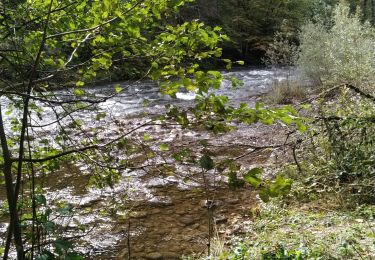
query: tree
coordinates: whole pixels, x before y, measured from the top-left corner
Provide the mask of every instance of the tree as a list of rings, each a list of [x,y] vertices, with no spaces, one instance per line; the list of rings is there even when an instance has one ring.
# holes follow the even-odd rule
[[[274,34],[279,31],[289,34],[293,34],[295,41],[299,26],[303,24],[306,18],[312,14],[317,1],[277,1],[269,0],[265,1],[235,0],[216,1],[213,0],[209,1],[198,1],[192,5],[192,11],[184,11],[185,19],[189,19],[189,17],[198,18],[210,24],[214,24],[222,26],[224,31],[230,36],[232,42],[225,45],[227,52],[233,52],[233,45],[239,52],[241,58],[253,63],[259,62],[268,46],[273,40]]]
[[[344,4],[338,4],[334,11],[332,21],[327,25],[323,20],[316,23],[312,22],[305,25],[302,29],[300,37],[300,53],[297,65],[305,74],[318,81],[322,81],[323,83],[334,84],[348,83],[363,87],[374,80],[374,49],[373,45],[374,39],[374,29],[367,23],[361,22],[360,13],[351,14],[349,5]]]
[[[101,78],[115,69],[118,64],[133,64],[138,61],[143,62],[146,67],[146,75],[163,83],[163,91],[171,95],[175,93],[179,87],[170,80],[171,76],[180,78],[184,82],[197,73],[203,76],[207,73],[200,72],[195,60],[215,56],[220,56],[221,50],[215,46],[226,37],[219,34],[219,28],[211,29],[198,22],[169,25],[165,21],[171,18],[184,1],[169,0],[91,1],[57,1],[35,1],[1,2],[0,31],[2,42],[0,52],[1,79],[0,92],[3,98],[0,110],[0,132],[2,160],[2,172],[4,176],[10,215],[10,222],[4,256],[7,257],[13,235],[18,259],[24,259],[27,251],[30,258],[50,253],[44,252],[36,231],[42,229],[48,233],[48,222],[42,222],[42,216],[47,221],[48,212],[37,211],[45,204],[45,196],[36,192],[35,181],[38,172],[55,167],[57,162],[69,158],[82,159],[89,154],[94,157],[101,155],[97,150],[109,149],[122,140],[126,134],[115,138],[104,144],[99,144],[96,137],[79,141],[72,139],[72,132],[85,132],[73,113],[84,110],[121,92],[120,88],[116,87],[112,95],[105,97],[96,97],[86,92],[84,85]],[[106,162],[101,180],[111,184],[116,178],[116,168],[121,167]],[[26,173],[32,174],[30,197],[19,200],[21,186],[27,182]],[[206,85],[201,89],[200,83],[189,79],[189,88],[205,90],[218,77],[212,74],[206,78]],[[44,127],[54,125],[57,129],[50,140],[37,138],[37,132],[44,132]],[[50,91],[56,88],[64,88],[75,96],[63,100]],[[70,248],[64,240],[46,241],[55,245],[56,253],[62,254],[65,247]],[[25,228],[20,226],[29,223],[23,219],[22,212],[32,211],[31,224]],[[73,86],[66,88],[66,83],[60,83],[60,79],[66,80],[68,77],[73,78]],[[43,118],[47,109],[52,110],[55,115],[54,119]],[[32,207],[19,209],[28,199]],[[52,140],[56,145],[47,145]],[[6,98],[11,104],[3,103]],[[31,236],[25,236],[25,232],[29,232]]]

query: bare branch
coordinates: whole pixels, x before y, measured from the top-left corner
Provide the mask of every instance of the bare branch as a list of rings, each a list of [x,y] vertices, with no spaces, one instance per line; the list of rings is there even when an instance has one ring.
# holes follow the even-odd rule
[[[11,95],[19,96],[24,98],[28,98],[34,100],[43,102],[47,102],[53,104],[59,105],[66,104],[83,103],[96,104],[104,102],[111,98],[115,97],[119,93],[114,93],[114,94],[96,99],[90,99],[86,98],[82,99],[59,100],[51,100],[44,98],[36,96],[18,92],[12,91],[4,91],[0,90],[0,94],[4,94]]]
[[[32,159],[24,158],[23,159],[24,162],[29,162],[40,163],[55,159],[57,159],[61,157],[75,153],[82,152],[88,150],[98,149],[107,147],[119,141],[130,134],[141,128],[152,125],[160,125],[162,124],[152,123],[152,121],[149,121],[134,128],[122,135],[102,145],[91,145],[79,148],[73,149],[68,150],[55,155],[49,156],[48,157]],[[18,161],[18,158],[12,158],[10,159],[13,163],[14,162]]]
[[[90,145],[92,146],[88,146],[80,148],[69,150],[65,151],[55,155],[49,156],[42,158],[37,159],[23,158],[23,161],[26,162],[41,163],[52,160],[75,153],[81,152],[92,149],[97,149],[101,146],[97,145]],[[13,158],[10,160],[14,162],[18,161],[18,158]]]

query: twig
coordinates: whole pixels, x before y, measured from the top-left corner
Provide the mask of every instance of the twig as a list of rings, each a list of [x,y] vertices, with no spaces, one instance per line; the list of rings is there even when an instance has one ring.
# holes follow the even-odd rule
[[[302,174],[302,169],[300,163],[298,161],[296,153],[296,146],[295,144],[292,148],[293,156],[293,158],[297,166],[299,173]]]

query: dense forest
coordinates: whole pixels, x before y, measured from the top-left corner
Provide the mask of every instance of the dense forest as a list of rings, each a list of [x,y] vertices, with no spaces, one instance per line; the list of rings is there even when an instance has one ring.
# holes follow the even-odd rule
[[[0,2],[0,253],[3,259],[186,259],[375,259],[375,0],[18,0]]]
[[[271,0],[263,1],[236,0],[230,1],[203,0],[201,1],[195,1],[184,8],[180,15],[183,20],[199,19],[209,25],[217,26],[221,26],[226,34],[230,37],[231,41],[224,45],[224,56],[241,59],[252,65],[257,65],[261,64],[265,53],[271,43],[276,33],[281,33],[297,43],[298,43],[298,34],[301,27],[306,21],[318,17],[327,18],[331,15],[332,7],[340,1],[334,0],[311,1],[309,0],[275,1]],[[367,20],[373,23],[375,14],[374,7],[374,1],[355,1],[349,1],[351,12],[355,12],[359,7],[362,11],[362,19]]]

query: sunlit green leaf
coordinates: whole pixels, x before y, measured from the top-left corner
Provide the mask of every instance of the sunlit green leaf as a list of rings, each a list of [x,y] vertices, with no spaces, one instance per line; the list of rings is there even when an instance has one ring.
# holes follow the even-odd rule
[[[85,82],[81,81],[77,81],[76,84],[77,87],[81,87],[85,85]]]
[[[78,89],[75,89],[73,93],[77,96],[83,96],[85,93],[85,91],[81,89],[77,88]]]
[[[122,92],[123,90],[123,89],[120,85],[116,85],[115,88],[115,92],[118,93]]]
[[[160,151],[168,151],[169,150],[169,146],[166,144],[160,144],[159,147]]]
[[[261,179],[258,175],[262,173],[264,171],[260,168],[254,168],[252,169],[246,173],[243,177],[246,182],[252,185],[252,186],[256,188],[260,187],[262,179],[261,181]]]

